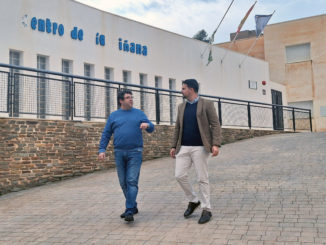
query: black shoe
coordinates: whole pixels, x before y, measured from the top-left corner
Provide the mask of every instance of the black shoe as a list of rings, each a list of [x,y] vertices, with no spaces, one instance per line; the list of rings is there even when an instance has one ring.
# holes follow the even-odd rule
[[[212,213],[210,211],[204,210],[203,210],[200,218],[198,222],[199,224],[203,224],[209,222],[212,216]]]
[[[200,204],[200,201],[196,202],[198,203],[190,202],[189,201],[188,207],[184,214],[184,217],[187,217],[191,215],[194,211]]]
[[[134,218],[132,213],[128,212],[129,213],[126,213],[125,217],[125,221],[129,222],[134,221]]]
[[[127,210],[119,216],[122,218],[125,218],[126,216],[126,214]],[[138,209],[136,208],[133,209],[133,214],[137,214],[138,213]]]

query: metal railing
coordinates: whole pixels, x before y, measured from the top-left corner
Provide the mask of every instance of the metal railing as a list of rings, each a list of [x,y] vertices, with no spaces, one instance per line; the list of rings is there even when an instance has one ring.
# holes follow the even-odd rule
[[[149,119],[159,124],[174,124],[176,119],[177,107],[183,100],[182,94],[178,91],[124,83],[69,74],[42,70],[18,66],[14,66],[0,63],[0,116],[17,117],[27,117],[70,120],[106,120],[109,114],[118,108],[117,94],[120,89],[127,88],[133,91],[134,107],[139,108],[145,112]],[[227,98],[201,94],[200,96],[213,101],[219,117],[220,124],[225,127],[233,127],[263,129],[301,131],[312,131],[312,124],[311,111],[307,109],[271,104]]]

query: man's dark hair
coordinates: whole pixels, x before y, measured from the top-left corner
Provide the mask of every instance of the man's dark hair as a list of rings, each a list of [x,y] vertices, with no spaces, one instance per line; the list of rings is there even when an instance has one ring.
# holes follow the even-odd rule
[[[198,82],[194,79],[187,79],[182,82],[182,83],[187,85],[189,88],[193,88],[195,93],[198,93],[199,87],[199,86]]]
[[[128,89],[122,89],[124,90],[120,90],[118,93],[118,100],[119,106],[121,105],[120,100],[124,100],[124,98],[125,94],[129,94],[132,95],[132,91]]]

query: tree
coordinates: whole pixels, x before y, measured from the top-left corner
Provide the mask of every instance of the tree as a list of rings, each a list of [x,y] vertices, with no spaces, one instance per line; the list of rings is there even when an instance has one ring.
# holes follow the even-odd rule
[[[192,37],[195,39],[206,42],[209,42],[209,39],[206,37],[208,36],[207,32],[203,29],[199,31]]]

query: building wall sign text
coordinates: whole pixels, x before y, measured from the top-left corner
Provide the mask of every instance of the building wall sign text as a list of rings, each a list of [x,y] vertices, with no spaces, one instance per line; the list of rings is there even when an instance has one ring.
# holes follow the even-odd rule
[[[40,18],[33,17],[30,22],[30,26],[32,30],[37,30],[40,32],[48,33],[49,34],[63,36],[65,33],[65,29],[64,25],[50,20],[49,18],[44,19]],[[147,46],[132,42],[129,43],[128,40],[124,40],[120,37],[118,40],[118,49],[121,51],[138,54],[139,55],[148,56],[148,50]],[[70,37],[74,40],[83,41],[84,37],[84,30],[74,25],[70,32]],[[104,46],[106,45],[106,39],[105,35],[96,32],[95,39],[95,45]],[[24,16],[27,17],[27,15]]]

